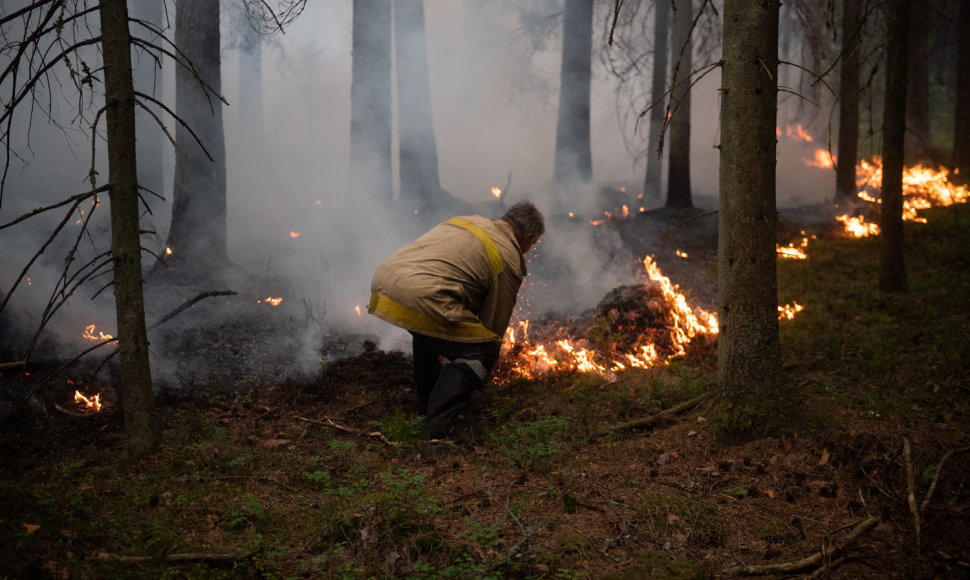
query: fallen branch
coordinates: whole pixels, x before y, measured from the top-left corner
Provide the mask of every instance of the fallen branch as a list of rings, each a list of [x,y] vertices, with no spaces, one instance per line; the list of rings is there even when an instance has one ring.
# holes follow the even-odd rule
[[[912,460],[911,443],[908,438],[904,438],[903,445],[903,457],[906,476],[907,492],[907,504],[912,515],[913,521],[914,538],[915,542],[917,555],[920,553],[921,539],[921,517],[920,512],[917,506],[915,492],[915,480]]]
[[[0,369],[10,368],[14,368],[26,366],[27,361],[16,361],[13,362],[0,363]]]
[[[637,419],[616,425],[607,426],[600,429],[600,435],[605,435],[620,431],[642,428],[649,428],[661,423],[672,420],[677,415],[690,411],[713,397],[713,393],[707,392],[695,398],[648,417]]]
[[[229,290],[225,291],[214,291],[204,292],[185,302],[174,310],[156,322],[148,326],[148,330],[152,330],[176,316],[186,309],[203,299],[212,296],[236,295],[237,292]]]
[[[105,552],[101,552],[97,554],[97,558],[101,560],[112,560],[130,563],[140,563],[149,562],[161,559],[166,561],[183,563],[187,562],[208,563],[233,563],[245,557],[238,554],[198,553],[180,553],[168,554],[157,556],[127,556],[112,554]]]
[[[925,496],[924,500],[920,506],[919,511],[921,513],[925,513],[929,505],[936,488],[945,463],[952,457],[955,455],[970,451],[970,446],[948,451],[940,460],[936,467],[933,479]]]
[[[310,423],[329,427],[356,435],[376,438],[390,446],[398,446],[397,442],[388,440],[380,431],[371,432],[355,429],[338,424],[334,422],[328,417],[324,417],[324,421],[307,418],[300,416],[294,416],[295,419]]]
[[[744,565],[725,569],[721,572],[726,575],[754,575],[785,574],[799,572],[822,565],[828,560],[840,554],[850,545],[875,528],[882,520],[877,516],[873,516],[859,523],[834,547],[828,550],[824,549],[809,556],[798,560],[774,564],[758,565]]]

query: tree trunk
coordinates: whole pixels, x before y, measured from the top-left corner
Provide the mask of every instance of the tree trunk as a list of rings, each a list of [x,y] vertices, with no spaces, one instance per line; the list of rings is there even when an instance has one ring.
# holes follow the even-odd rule
[[[908,28],[907,24],[911,14],[908,0],[893,0],[890,5],[885,97],[883,140],[883,169],[880,223],[881,235],[881,265],[879,285],[883,292],[900,292],[906,289],[906,281],[904,263],[902,211],[902,175],[904,159],[904,136],[906,132]]]
[[[143,197],[153,212],[161,209],[162,202],[157,196],[164,196],[164,148],[166,143],[161,129],[156,122],[147,112],[136,107],[136,120],[138,168],[138,176],[139,186],[154,193]],[[161,63],[156,61],[152,54],[144,49],[132,47],[134,83],[137,90],[161,100],[163,92]],[[160,29],[164,28],[162,13],[162,0],[137,0],[130,2],[131,17],[147,21]],[[156,37],[142,27],[138,27],[143,37],[150,41],[157,41]],[[146,106],[158,109],[153,105],[146,102]]]
[[[665,109],[659,100],[666,90],[666,82],[668,51],[668,35],[670,8],[669,0],[659,0],[653,4],[655,8],[653,67],[650,98],[654,106],[650,113],[647,164],[644,186],[644,193],[649,197],[660,198],[663,166],[662,156],[661,135],[665,119]]]
[[[180,268],[192,277],[213,277],[228,263],[226,215],[227,207],[225,144],[223,128],[222,103],[212,92],[221,93],[221,71],[219,13],[219,0],[176,0],[175,43],[186,61],[196,68],[198,78],[184,66],[178,66],[176,72],[176,113],[201,140],[205,152],[185,127],[179,126],[176,131],[176,155],[171,225],[166,246],[172,253],[166,258],[169,264]],[[199,79],[212,88],[207,91]]]
[[[386,203],[392,199],[393,193],[391,166],[391,0],[353,0],[353,30],[350,138],[351,189],[364,193],[370,199]]]
[[[590,181],[592,177],[592,165],[590,135],[590,109],[593,0],[565,0],[560,96],[558,113],[554,171],[554,181]]]
[[[135,105],[130,50],[127,7],[124,0],[101,0],[100,11],[105,88],[107,138],[110,192],[111,244],[121,377],[121,396],[123,404],[127,455],[133,459],[152,453],[159,443],[159,425],[155,411],[144,309],[136,154]]]
[[[718,223],[718,372],[719,394],[725,406],[722,430],[728,438],[743,439],[777,431],[786,425],[791,406],[782,390],[777,311],[776,232],[776,135],[779,2],[773,1],[725,0],[723,15],[723,63],[721,101],[720,185]]]
[[[690,30],[692,23],[692,0],[678,0],[674,6],[672,41],[672,55],[680,55],[673,61],[672,86],[670,104],[671,117],[670,122],[670,138],[668,180],[667,207],[692,207],[692,200],[690,170],[691,93],[690,89],[692,65],[692,44]]]
[[[904,141],[904,164],[925,164],[931,161],[930,146],[929,95],[929,47],[930,11],[926,7],[910,10],[908,39],[910,50],[908,57],[906,108],[906,129]]]
[[[427,55],[423,0],[396,0],[394,6],[395,38],[397,84],[400,196],[407,204],[421,206],[434,196],[440,188],[438,161],[433,123]]]
[[[963,1],[960,5],[959,12],[959,28],[961,32],[959,42],[959,56],[954,134],[953,163],[954,170],[959,172],[963,180],[967,179],[970,174],[970,32],[970,2]]]
[[[839,122],[838,136],[836,188],[835,203],[841,204],[857,198],[856,165],[858,158],[859,106],[860,91],[861,29],[861,0],[842,0],[843,19],[842,24],[842,61],[840,73]]]

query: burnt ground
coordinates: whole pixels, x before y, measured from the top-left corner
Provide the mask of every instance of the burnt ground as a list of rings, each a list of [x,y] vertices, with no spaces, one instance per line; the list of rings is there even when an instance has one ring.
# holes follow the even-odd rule
[[[603,435],[601,427],[650,416],[704,390],[716,364],[713,344],[702,344],[672,368],[629,375],[619,380],[560,374],[535,383],[491,385],[478,394],[456,428],[455,444],[403,446],[374,435],[393,416],[414,417],[408,354],[381,351],[362,336],[325,336],[323,351],[351,353],[320,368],[294,368],[278,361],[298,362],[293,347],[314,316],[250,308],[229,324],[204,330],[172,325],[158,339],[159,348],[178,348],[187,369],[208,368],[207,377],[186,370],[158,399],[165,425],[188,413],[200,414],[228,430],[228,440],[261,453],[293,453],[303,457],[326,456],[328,437],[339,435],[366,446],[385,461],[419,476],[445,510],[431,522],[419,522],[455,545],[469,544],[467,522],[504,522],[494,543],[469,546],[469,553],[511,577],[719,577],[733,565],[794,561],[820,553],[816,565],[782,576],[812,573],[835,578],[966,577],[966,496],[963,487],[970,465],[966,452],[945,456],[935,450],[959,450],[963,406],[954,407],[949,417],[933,418],[932,442],[916,440],[922,488],[939,472],[958,476],[942,480],[933,508],[923,513],[923,539],[938,553],[916,556],[906,501],[906,463],[898,446],[900,425],[879,416],[819,401],[819,411],[841,427],[832,433],[809,426],[802,435],[730,445],[714,439],[702,407],[659,423],[655,428]],[[666,256],[663,271],[698,303],[713,308],[716,253],[716,217],[701,210],[660,211],[613,224],[633,254]],[[115,446],[121,441],[121,416],[110,386],[78,375],[71,384],[40,390],[30,404],[33,413],[63,415],[64,421],[50,436],[74,438],[70,445]],[[560,432],[554,463],[531,458],[527,430],[512,430],[504,424],[539,425],[548,417],[568,417],[569,428]],[[109,411],[93,419],[57,401],[79,384],[103,390]],[[358,559],[388,548],[367,534],[380,529],[381,521],[361,514],[355,522]],[[302,490],[297,480],[267,481],[246,489],[260,497]],[[419,547],[382,564],[387,576],[408,576]],[[842,539],[874,516],[881,519],[850,542]],[[797,238],[802,224],[782,227],[781,243]],[[9,433],[26,433],[23,416],[8,423]],[[223,539],[197,531],[201,543],[218,546]],[[298,565],[287,562],[280,574],[307,575]],[[313,554],[310,545],[293,545],[303,558]],[[689,253],[690,260],[675,260],[674,249]],[[259,288],[250,299],[273,290]]]

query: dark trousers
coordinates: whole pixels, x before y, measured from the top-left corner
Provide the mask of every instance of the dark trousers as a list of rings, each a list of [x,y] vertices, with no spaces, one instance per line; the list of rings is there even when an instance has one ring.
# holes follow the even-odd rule
[[[499,358],[501,343],[494,342],[463,343],[436,338],[412,332],[414,375],[418,400],[418,414],[425,416],[424,431],[429,438],[441,438],[446,436],[449,423],[466,406],[474,391],[480,389]]]

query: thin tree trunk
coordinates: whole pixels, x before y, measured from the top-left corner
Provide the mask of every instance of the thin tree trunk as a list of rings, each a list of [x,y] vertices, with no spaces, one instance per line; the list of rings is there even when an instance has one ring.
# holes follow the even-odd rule
[[[776,232],[776,132],[779,3],[774,1],[725,0],[723,14],[723,61],[721,105],[720,185],[718,223],[718,372],[719,394],[726,407],[723,425],[727,436],[741,439],[771,432],[785,425],[789,405],[781,388],[781,371],[777,311]]]
[[[904,137],[906,130],[908,29],[907,25],[910,15],[910,6],[908,0],[893,0],[890,6],[887,59],[883,140],[883,169],[880,224],[881,234],[881,265],[879,285],[883,292],[900,292],[906,290],[906,280],[904,262],[902,208],[902,176],[904,156]]]
[[[381,202],[389,202],[393,195],[391,160],[391,0],[353,0],[352,33],[353,37],[351,101],[350,140],[351,187],[356,191],[364,192],[368,198]]]
[[[649,115],[650,121],[646,172],[644,184],[644,192],[647,196],[659,198],[661,194],[661,186],[663,166],[661,142],[661,135],[665,118],[665,109],[658,100],[666,92],[666,82],[668,54],[668,34],[670,10],[670,2],[666,0],[659,0],[654,3],[655,12],[653,66],[650,100],[655,104]]]
[[[179,126],[176,132],[176,154],[171,225],[166,245],[173,252],[167,258],[170,264],[181,267],[192,276],[215,276],[228,262],[227,237],[227,197],[225,144],[222,107],[219,97],[206,90],[197,77],[183,66],[178,66],[176,72],[176,112],[201,140],[204,151],[185,127]],[[219,18],[219,0],[176,0],[175,42],[185,59],[195,67],[199,76],[216,93],[221,93],[221,68]]]
[[[131,63],[127,5],[124,0],[101,0],[100,8],[105,87],[107,138],[110,191],[111,244],[122,391],[127,453],[130,458],[136,458],[152,453],[159,443],[159,429],[153,396],[144,308],[141,256],[134,106],[134,94]]]
[[[674,60],[672,78],[669,163],[668,174],[668,189],[666,207],[692,207],[692,199],[690,169],[691,93],[690,89],[692,65],[692,44],[690,30],[692,22],[692,0],[678,0],[674,7],[672,42],[672,56],[679,55]]]
[[[960,4],[959,13],[959,29],[961,33],[959,41],[959,57],[957,81],[957,91],[954,130],[953,165],[965,181],[970,175],[970,32],[970,3],[965,0]]]
[[[554,181],[570,181],[575,180],[588,181],[592,180],[592,164],[590,138],[590,98],[593,0],[565,0],[560,96],[558,114],[554,170]]]
[[[397,83],[400,195],[401,199],[422,205],[422,201],[433,199],[440,188],[438,161],[433,124],[427,54],[423,0],[396,0],[394,6],[395,38]]]
[[[904,141],[904,162],[908,164],[925,164],[931,160],[930,149],[929,94],[929,48],[930,10],[925,7],[920,7],[915,10],[910,10],[908,29],[908,40],[909,44],[906,105],[906,129]]]
[[[861,0],[843,0],[842,5],[843,16],[842,27],[842,60],[840,76],[839,119],[836,182],[836,204],[843,203],[855,199],[857,195],[856,176],[856,165],[858,158],[859,108],[860,91],[861,29]]]

